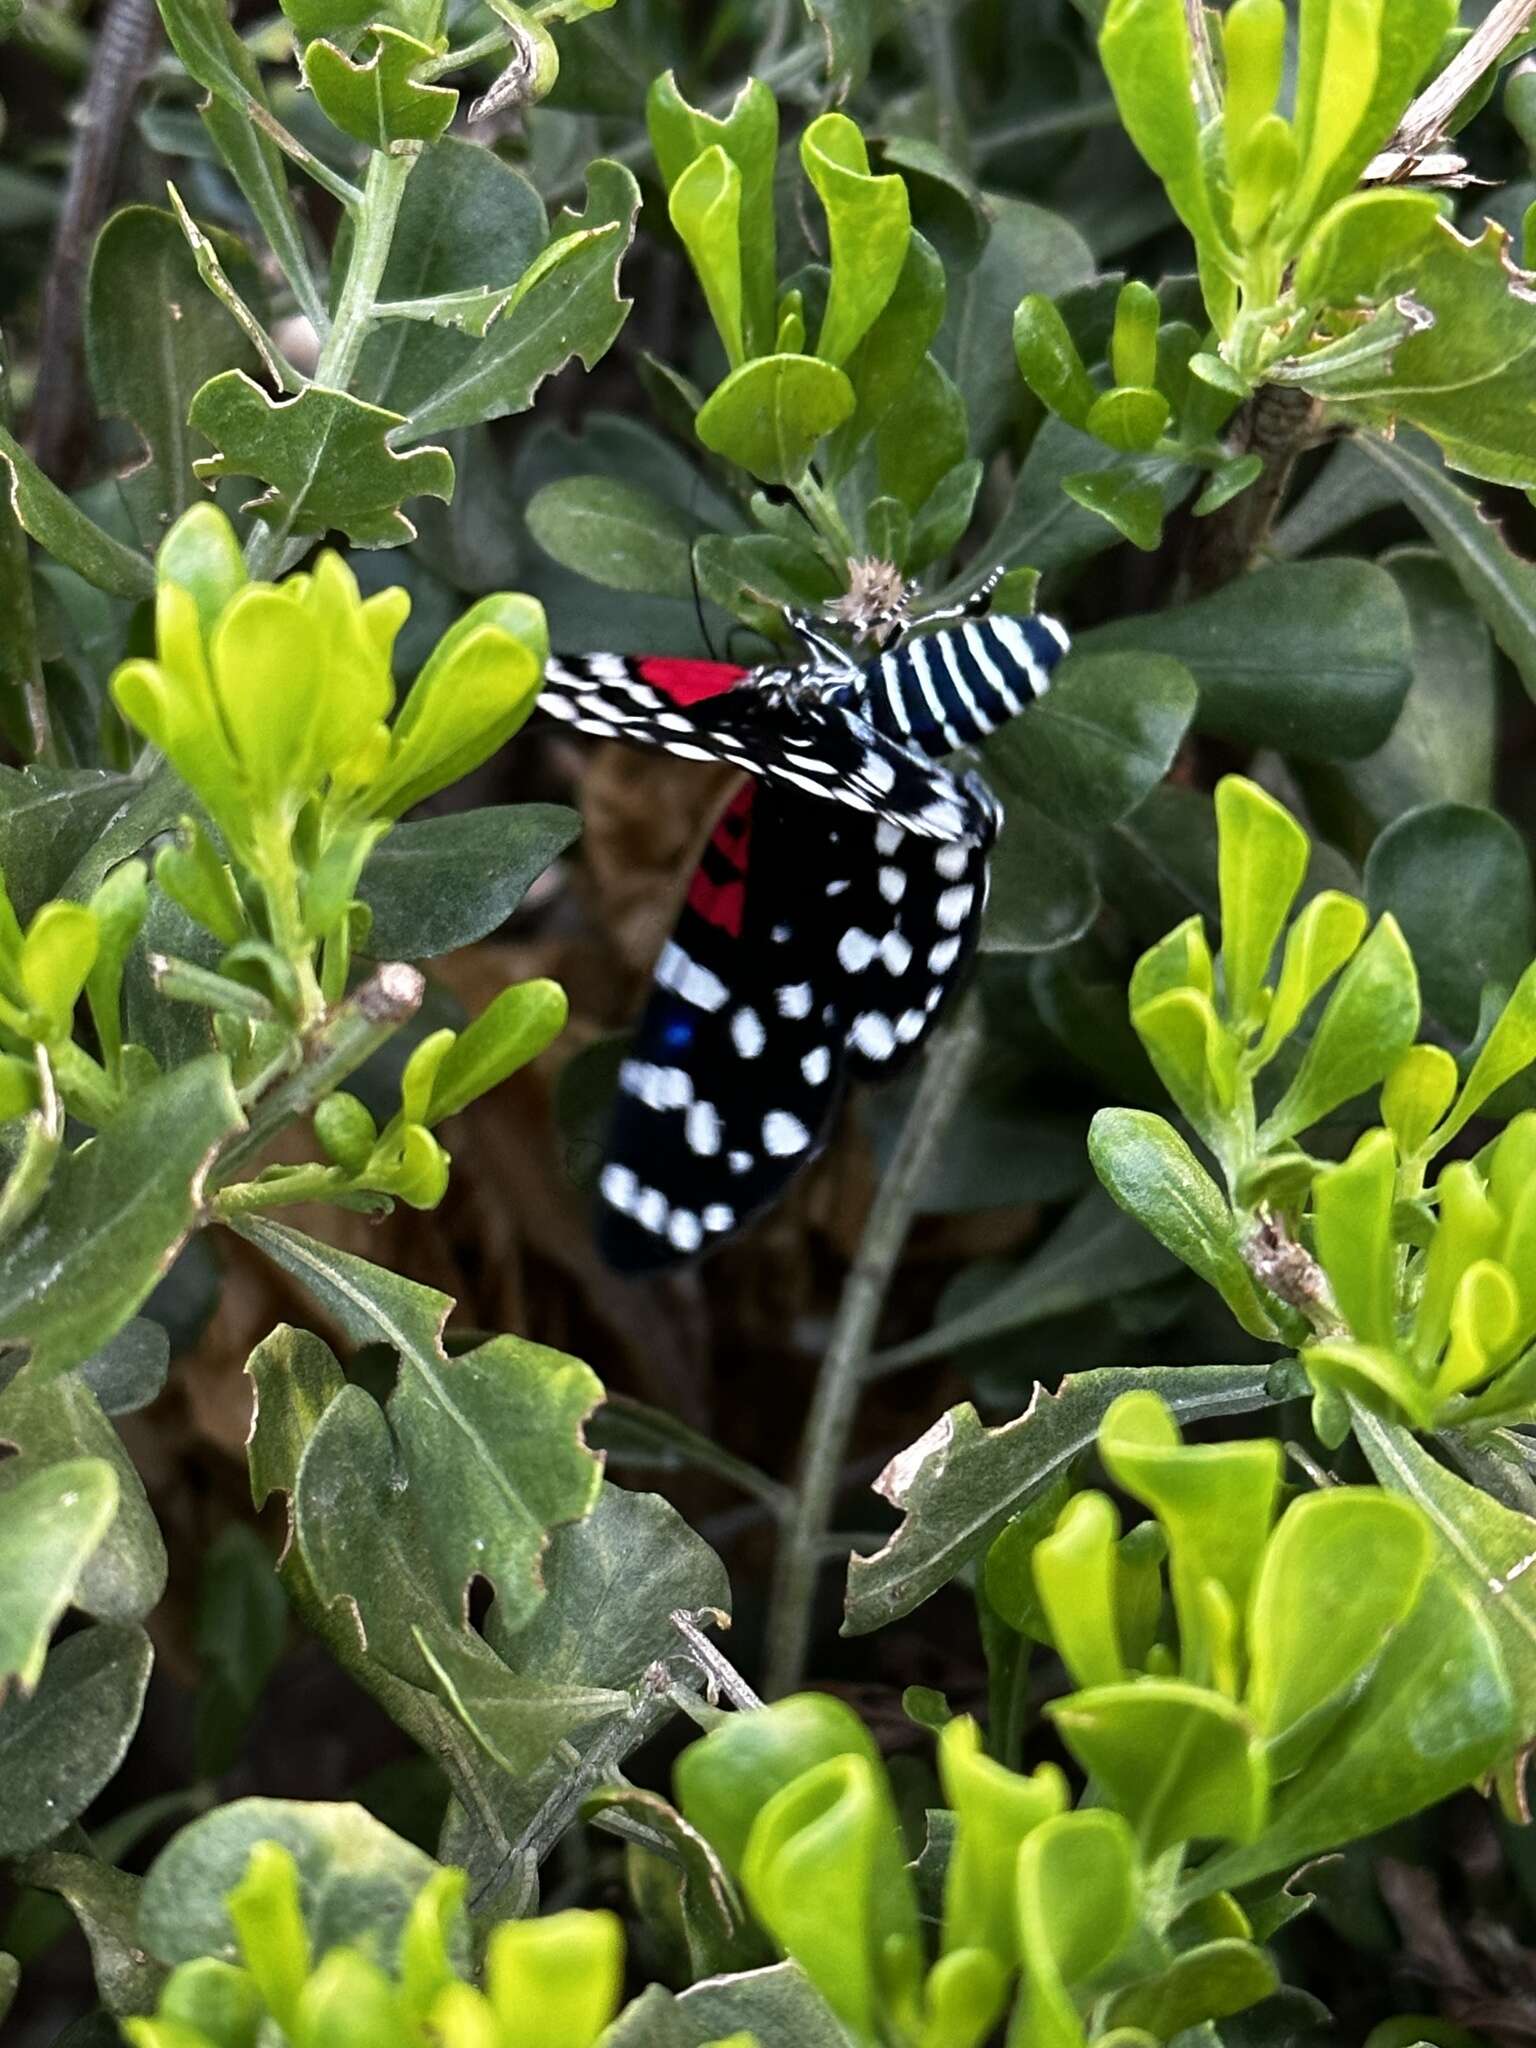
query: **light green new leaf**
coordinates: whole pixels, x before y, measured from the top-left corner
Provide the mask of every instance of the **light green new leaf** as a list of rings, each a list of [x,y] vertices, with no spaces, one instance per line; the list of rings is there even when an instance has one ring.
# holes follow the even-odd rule
[[[206,480],[230,475],[254,477],[268,487],[246,506],[270,525],[290,533],[321,534],[337,528],[361,546],[395,546],[414,538],[415,528],[400,508],[406,500],[423,494],[447,500],[453,491],[454,467],[445,449],[427,448],[399,454],[389,440],[406,423],[402,416],[313,384],[295,397],[273,399],[242,372],[230,371],[206,383],[193,400],[189,423],[219,451],[194,463],[197,475]]]
[[[1351,1333],[1363,1343],[1391,1348],[1396,1338],[1396,1249],[1392,1232],[1398,1162],[1395,1145],[1388,1132],[1378,1129],[1364,1134],[1346,1161],[1319,1171],[1313,1185],[1314,1229],[1317,1253]]]
[[[848,117],[829,112],[810,124],[800,140],[801,160],[827,215],[832,274],[826,310],[814,352],[823,361],[843,365],[891,297],[904,265],[911,233],[910,207],[905,183],[898,175],[871,176],[863,136]]]
[[[1413,959],[1395,919],[1386,914],[1350,961],[1328,1002],[1297,1073],[1262,1126],[1261,1138],[1266,1144],[1298,1134],[1359,1093],[1383,1080],[1415,1039],[1420,1017],[1419,987]]]
[[[774,201],[773,191],[779,127],[778,104],[770,88],[758,79],[749,79],[722,116],[689,105],[679,90],[671,71],[653,81],[646,102],[647,125],[662,177],[670,191],[695,161],[717,145],[739,173],[738,232],[742,339],[746,356],[768,353],[774,341],[776,275]]]
[[[1151,1112],[1109,1107],[1096,1113],[1089,1134],[1089,1150],[1096,1174],[1117,1203],[1179,1259],[1219,1292],[1238,1320],[1251,1334],[1272,1341],[1277,1334],[1242,1257],[1235,1219],[1219,1189],[1172,1126]]]
[[[670,219],[689,255],[732,370],[746,360],[740,219],[742,186],[741,170],[718,143],[693,160],[672,185],[668,203]]]
[[[1078,2016],[1077,1987],[1111,1961],[1129,1939],[1136,1922],[1140,1888],[1134,1839],[1122,1816],[1102,1809],[1057,1816],[1030,1833],[1020,1851],[1017,1886],[1018,1936],[1025,1978],[1008,2037],[1008,2048],[1081,2048],[1087,2038]]]
[[[803,475],[818,442],[848,419],[856,406],[853,387],[844,371],[819,358],[805,355],[771,355],[743,365],[720,384],[697,415],[695,427],[702,444],[743,467],[765,484],[793,483]]]
[[[1218,826],[1221,950],[1227,1015],[1238,1030],[1260,1021],[1257,1010],[1260,991],[1267,983],[1271,959],[1305,875],[1310,856],[1308,836],[1290,812],[1241,776],[1226,776],[1214,791]]]
[[[427,1119],[434,1123],[454,1115],[534,1058],[549,1045],[565,1026],[569,1007],[563,990],[551,980],[535,980],[505,988],[457,1037],[434,1074]]]
[[[1143,1679],[1075,1692],[1046,1709],[1064,1744],[1134,1828],[1142,1855],[1149,1861],[1179,1842],[1204,1838],[1250,1843],[1260,1832],[1266,1818],[1269,1786],[1261,1736],[1251,1719],[1217,1692],[1172,1680]]]

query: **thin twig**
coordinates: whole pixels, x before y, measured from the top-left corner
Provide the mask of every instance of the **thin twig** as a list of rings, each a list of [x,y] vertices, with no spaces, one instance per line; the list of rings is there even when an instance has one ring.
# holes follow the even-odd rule
[[[1400,153],[1410,158],[1422,155],[1441,133],[1452,113],[1484,74],[1497,63],[1504,50],[1536,19],[1536,0],[1499,0],[1454,58],[1409,107],[1382,154]]]
[[[98,36],[85,91],[76,116],[77,134],[43,293],[30,445],[34,460],[54,481],[69,482],[68,467],[82,422],[84,390],[82,328],[85,276],[96,233],[110,206],[135,97],[160,33],[155,0],[109,0]]]
[[[816,1581],[827,1556],[827,1532],[881,1312],[931,1162],[963,1096],[980,1055],[983,1033],[978,997],[970,995],[949,1030],[933,1045],[889,1168],[879,1188],[834,1323],[806,1425],[801,1476],[780,1540],[767,1632],[766,1689],[771,1698],[792,1690],[802,1679],[809,1646]]]
[[[1193,54],[1193,71],[1196,102],[1200,123],[1203,127],[1216,119],[1221,112],[1221,98],[1217,84],[1216,71],[1206,15],[1205,0],[1185,0],[1185,13]]]

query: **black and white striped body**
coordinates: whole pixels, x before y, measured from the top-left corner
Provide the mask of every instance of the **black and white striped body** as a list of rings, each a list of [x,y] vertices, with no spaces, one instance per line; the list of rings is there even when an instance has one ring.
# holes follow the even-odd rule
[[[1021,713],[1049,688],[1051,672],[1068,647],[1068,635],[1053,618],[978,618],[904,641],[863,666],[860,679],[830,693],[833,702],[847,702],[881,733],[936,759],[977,743]]]

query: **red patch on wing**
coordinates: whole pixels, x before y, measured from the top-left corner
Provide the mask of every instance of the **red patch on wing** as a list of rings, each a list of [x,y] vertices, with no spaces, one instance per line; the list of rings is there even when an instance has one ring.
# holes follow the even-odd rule
[[[677,704],[686,706],[725,693],[734,687],[748,671],[736,665],[700,659],[656,657],[641,660],[637,665],[640,678]]]
[[[745,907],[745,883],[739,879],[719,884],[712,881],[701,865],[695,872],[688,891],[688,906],[707,922],[726,931],[732,937],[740,937]]]
[[[734,937],[740,937],[745,909],[745,879],[714,880],[706,869],[709,855],[745,876],[749,852],[753,801],[757,786],[749,781],[743,785],[721,814],[712,833],[706,858],[700,862],[691,880],[687,899],[689,907],[704,919]]]

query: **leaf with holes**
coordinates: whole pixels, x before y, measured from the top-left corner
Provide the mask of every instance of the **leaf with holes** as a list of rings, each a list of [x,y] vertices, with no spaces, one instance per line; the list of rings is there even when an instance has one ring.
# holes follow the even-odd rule
[[[445,450],[431,446],[400,454],[390,444],[390,436],[406,424],[402,416],[313,384],[294,397],[273,399],[242,372],[230,371],[206,383],[193,400],[189,421],[219,452],[193,464],[204,481],[230,476],[253,477],[268,487],[246,506],[283,533],[322,534],[337,528],[361,546],[396,546],[414,538],[415,528],[400,508],[405,501],[422,495],[448,500],[453,491],[454,465]]]

